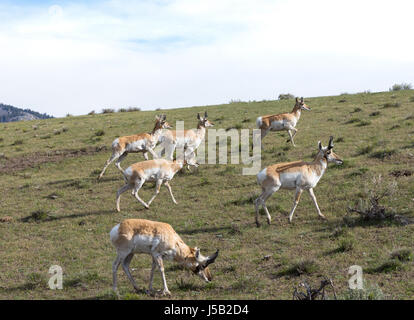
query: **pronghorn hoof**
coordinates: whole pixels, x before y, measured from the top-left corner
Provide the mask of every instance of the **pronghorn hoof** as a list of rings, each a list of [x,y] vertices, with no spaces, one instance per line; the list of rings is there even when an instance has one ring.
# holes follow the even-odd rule
[[[270,225],[271,224],[271,220],[269,219],[267,219],[267,223]]]
[[[261,225],[259,221],[256,221],[256,226],[259,228]]]
[[[162,291],[161,295],[163,296],[167,296],[171,297],[171,292],[169,291]]]
[[[324,216],[319,216],[319,218],[323,220],[327,220],[328,219]]]
[[[145,290],[145,293],[151,296],[155,296],[155,292],[152,290]]]

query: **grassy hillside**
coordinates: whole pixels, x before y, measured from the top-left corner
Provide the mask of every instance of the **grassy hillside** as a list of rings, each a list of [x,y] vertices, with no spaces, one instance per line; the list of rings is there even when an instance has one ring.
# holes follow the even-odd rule
[[[211,267],[214,282],[207,284],[171,263],[166,261],[166,278],[174,299],[291,299],[294,286],[305,279],[317,286],[323,276],[332,277],[338,294],[343,297],[348,287],[348,268],[355,264],[362,266],[367,285],[380,288],[386,298],[414,299],[414,262],[389,263],[391,252],[404,248],[413,249],[413,224],[405,226],[390,221],[364,222],[355,214],[346,217],[346,208],[364,196],[365,185],[373,175],[382,174],[386,181],[396,179],[399,191],[382,203],[404,217],[414,217],[414,156],[414,90],[404,90],[399,92],[371,93],[304,99],[313,111],[303,113],[297,126],[296,149],[286,142],[287,133],[271,133],[265,138],[262,156],[262,167],[282,161],[312,160],[319,139],[326,145],[330,135],[334,136],[335,152],[345,160],[344,166],[331,165],[315,189],[320,208],[328,220],[320,221],[308,193],[304,193],[293,218],[293,224],[289,224],[287,217],[293,202],[294,192],[280,190],[269,199],[268,206],[274,222],[269,226],[262,215],[262,228],[255,227],[253,199],[260,193],[254,176],[241,176],[242,165],[203,165],[194,173],[184,172],[177,175],[171,183],[178,205],[172,203],[164,186],[149,210],[145,210],[128,192],[121,197],[121,213],[115,212],[115,192],[124,182],[114,165],[110,166],[101,182],[97,183],[96,178],[110,154],[110,144],[115,137],[152,130],[155,112],[125,112],[14,123],[0,124],[0,244],[0,299],[111,299],[111,266],[116,253],[109,241],[109,230],[124,218],[143,218],[170,223],[188,245],[200,247],[203,253],[209,254],[220,248],[220,255]],[[165,110],[169,123],[175,124],[175,120],[184,120],[187,129],[196,126],[196,113],[206,110],[217,128],[254,128],[256,116],[291,111],[294,100],[245,102],[214,106]],[[133,275],[140,286],[147,288],[151,264],[150,256],[136,255],[131,264]],[[62,266],[64,273],[64,289],[54,291],[47,288],[49,266],[56,264]],[[135,292],[120,267],[118,287],[124,299],[154,299],[144,294]],[[148,182],[139,193],[147,201],[154,192],[154,185]],[[123,167],[143,159],[142,154],[130,154],[123,163]],[[307,261],[305,273],[297,274],[295,266],[302,261]],[[155,288],[161,288],[160,274],[155,273]],[[394,177],[396,170],[407,174]]]

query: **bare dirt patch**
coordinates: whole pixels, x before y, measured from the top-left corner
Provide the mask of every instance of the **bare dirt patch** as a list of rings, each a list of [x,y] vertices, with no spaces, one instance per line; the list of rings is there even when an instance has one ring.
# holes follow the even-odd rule
[[[77,157],[91,155],[102,151],[106,151],[109,149],[105,146],[98,146],[96,147],[87,147],[76,150],[65,149],[63,150],[57,150],[46,152],[38,152],[30,154],[12,158],[5,158],[0,164],[0,173],[5,173],[24,170],[28,168],[33,168],[44,163],[57,162],[61,161],[67,158]]]

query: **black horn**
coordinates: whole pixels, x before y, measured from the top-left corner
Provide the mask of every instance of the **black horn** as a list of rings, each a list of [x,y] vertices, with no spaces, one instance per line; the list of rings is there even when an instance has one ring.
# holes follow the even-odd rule
[[[205,113],[204,117],[207,118],[208,117],[207,112],[206,110]]]
[[[328,148],[331,149],[333,148],[333,136],[330,136],[329,143],[328,144]]]
[[[219,249],[217,249],[217,251],[211,256],[209,256],[204,266],[205,267],[206,267],[210,264],[214,263],[219,253]]]

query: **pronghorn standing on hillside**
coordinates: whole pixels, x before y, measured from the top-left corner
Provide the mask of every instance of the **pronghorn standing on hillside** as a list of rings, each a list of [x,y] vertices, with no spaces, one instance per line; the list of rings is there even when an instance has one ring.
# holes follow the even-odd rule
[[[132,196],[133,194],[142,205],[149,210],[149,206],[159,193],[162,182],[168,189],[171,197],[174,203],[177,204],[172,192],[169,182],[179,170],[181,170],[186,161],[179,159],[173,161],[162,159],[154,159],[136,163],[127,168],[123,173],[126,184],[117,191],[116,205],[118,213],[120,210],[120,198],[121,194],[128,190],[133,189]],[[147,204],[139,197],[138,192],[146,181],[156,181],[156,192]]]
[[[333,162],[336,164],[342,164],[343,162],[333,151],[333,137],[331,136],[327,147],[322,147],[321,142],[318,142],[318,152],[314,160],[310,162],[299,161],[276,164],[269,166],[257,174],[257,182],[262,188],[262,194],[255,200],[256,218],[256,225],[260,227],[259,218],[259,204],[263,207],[267,216],[267,221],[270,225],[271,217],[266,206],[266,201],[272,194],[280,189],[296,189],[294,204],[289,216],[289,222],[291,222],[295,210],[303,190],[308,190],[316,208],[319,216],[325,220],[325,216],[320,212],[313,190],[323,175],[329,162]]]
[[[185,158],[187,162],[189,169],[189,165],[198,166],[198,165],[195,159],[195,151],[199,146],[205,137],[206,131],[206,127],[211,127],[215,125],[206,118],[209,118],[206,111],[203,118],[198,112],[197,115],[198,122],[197,129],[193,130],[166,130],[160,138],[160,141],[164,144],[164,148],[166,153],[166,158],[172,160],[174,151],[177,147],[184,148]]]
[[[169,129],[171,127],[166,120],[166,115],[155,116],[156,121],[152,132],[120,137],[114,140],[112,144],[112,155],[107,161],[103,169],[98,178],[101,179],[108,166],[115,160],[118,159],[115,164],[122,173],[123,170],[120,165],[121,161],[130,153],[134,153],[143,152],[145,160],[148,160],[148,151],[152,154],[153,158],[158,158],[156,154],[153,149],[154,149],[164,129]]]
[[[169,224],[141,219],[127,219],[111,229],[110,234],[110,239],[117,251],[117,256],[112,266],[113,278],[113,289],[119,296],[117,288],[117,269],[121,263],[124,271],[135,290],[140,291],[130,272],[129,267],[131,261],[135,253],[143,253],[152,255],[152,266],[149,284],[149,294],[153,291],[153,280],[154,272],[157,267],[160,271],[163,283],[162,295],[172,295],[168,289],[163,264],[163,258],[173,260],[187,268],[207,282],[212,280],[208,265],[213,263],[218,256],[219,250],[211,256],[206,257],[202,255],[197,247],[193,248],[189,247],[174,230]]]
[[[301,110],[305,110],[309,111],[311,110],[304,102],[303,96],[300,101],[296,97],[296,102],[292,112],[272,115],[261,116],[257,118],[256,123],[258,128],[261,129],[261,141],[266,136],[269,131],[281,131],[286,130],[288,133],[293,146],[296,146],[293,139],[298,131],[295,127],[300,118],[301,114]],[[293,130],[293,135],[291,134]]]

